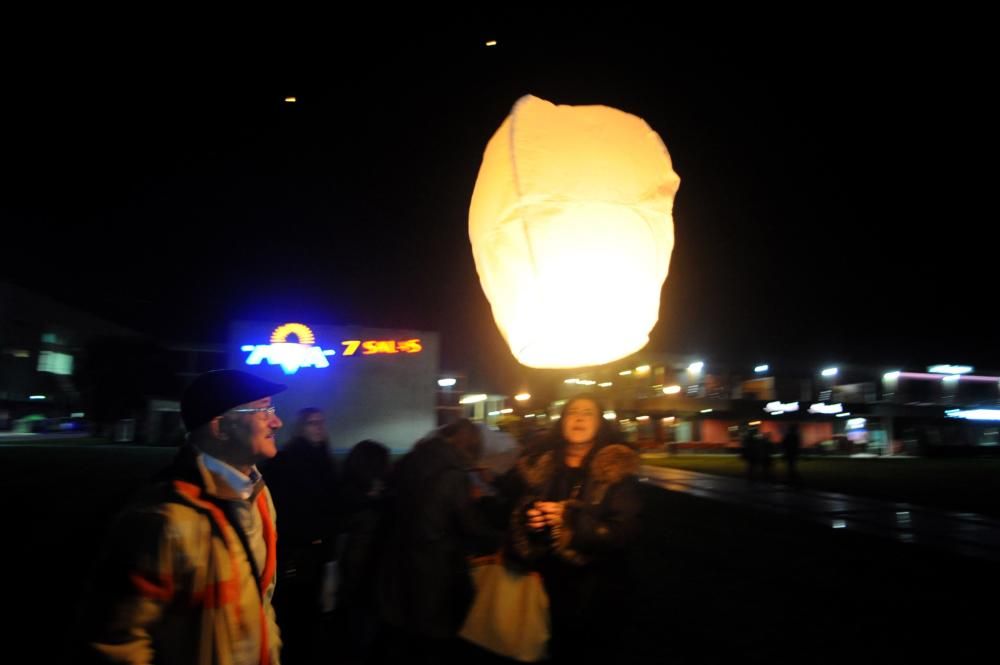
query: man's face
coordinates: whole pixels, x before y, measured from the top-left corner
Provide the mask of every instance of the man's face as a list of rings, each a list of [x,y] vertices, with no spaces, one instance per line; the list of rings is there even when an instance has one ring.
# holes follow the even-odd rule
[[[282,426],[282,422],[276,414],[261,410],[253,412],[245,411],[252,409],[267,409],[272,407],[272,398],[268,397],[234,407],[220,419],[220,432],[226,434],[225,450],[230,459],[222,460],[235,466],[251,465],[275,456],[277,452],[275,433]]]

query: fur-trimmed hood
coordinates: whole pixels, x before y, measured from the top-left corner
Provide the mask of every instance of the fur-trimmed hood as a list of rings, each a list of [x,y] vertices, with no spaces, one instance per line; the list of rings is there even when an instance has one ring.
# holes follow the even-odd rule
[[[587,475],[589,480],[604,485],[613,485],[623,480],[637,471],[640,464],[640,458],[633,449],[623,444],[608,444],[599,448],[591,456],[589,462],[584,462],[588,467]],[[530,488],[537,490],[547,485],[555,472],[558,449],[550,449],[539,454],[522,457],[517,464],[518,473]]]
[[[613,489],[622,484],[638,470],[640,459],[636,451],[623,444],[607,444],[592,451],[584,461],[585,479],[578,494],[567,497],[554,497],[546,500],[561,500],[565,507],[563,525],[550,527],[548,538],[541,538],[539,533],[529,531],[525,525],[525,510],[535,501],[551,496],[552,484],[560,466],[559,455],[563,452],[559,447],[523,457],[518,463],[517,469],[528,490],[511,517],[511,546],[516,555],[525,560],[533,560],[550,551],[558,558],[574,566],[584,566],[594,559],[593,543],[626,538],[636,527],[636,518],[631,508],[633,502],[627,500],[622,504],[623,495]],[[622,511],[621,506],[626,506],[627,519],[605,523],[605,510]],[[580,534],[581,528],[585,530],[584,541],[591,543],[581,551],[574,539]]]

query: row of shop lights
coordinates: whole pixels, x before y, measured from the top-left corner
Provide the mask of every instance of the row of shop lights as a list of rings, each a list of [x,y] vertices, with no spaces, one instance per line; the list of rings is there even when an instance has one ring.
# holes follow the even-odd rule
[[[883,380],[887,382],[895,381],[900,378],[939,379],[949,382],[956,382],[963,379],[977,381],[1000,381],[1000,377],[989,377],[973,376],[968,374],[974,369],[970,366],[954,365],[935,365],[928,368],[928,373],[920,373],[896,371],[888,372],[883,375]],[[1000,418],[1000,411],[984,410],[990,413],[980,413],[983,409],[967,415],[965,411],[958,415],[948,412],[950,417],[963,417],[975,419]],[[588,387],[595,385],[602,388],[613,387],[613,382],[598,382],[589,379],[569,378],[563,383]],[[812,413],[835,413],[840,418],[851,414],[837,413],[839,405],[825,405],[821,403],[809,408]],[[468,405],[482,402],[488,399],[487,394],[469,394],[461,398],[459,404]],[[652,368],[648,365],[641,365],[632,370],[619,371],[619,376],[637,375],[641,376],[649,373]],[[703,371],[704,363],[700,361],[689,364],[687,371],[692,374],[699,374]],[[662,392],[666,395],[679,394],[682,389],[680,385],[662,386]],[[443,388],[453,387],[457,382],[456,378],[446,377],[438,380],[438,385]],[[822,369],[821,375],[829,378],[837,375],[840,371],[836,366]],[[513,398],[520,402],[528,401],[532,396],[528,393],[519,393]],[[755,366],[755,373],[761,374],[769,371],[769,364]],[[512,413],[513,409],[507,409],[490,412],[491,416]],[[771,415],[782,415],[784,411],[793,409],[770,410]],[[604,417],[610,420],[616,418],[613,412],[606,412]],[[638,416],[637,420],[648,419],[648,416]],[[710,413],[712,409],[704,409],[700,413]]]
[[[883,375],[883,379],[887,381],[896,380],[900,378],[938,378],[948,381],[956,381],[960,379],[977,380],[1000,381],[1000,377],[979,377],[969,375],[974,370],[970,365],[931,365],[926,373],[895,371],[888,372]],[[636,375],[641,376],[648,374],[651,370],[650,365],[642,365],[632,369],[622,370],[617,375],[622,376]],[[609,387],[614,384],[610,382],[598,383],[592,380],[573,378],[564,380],[565,384],[574,384],[588,386],[596,384],[601,387]],[[690,364],[687,368],[688,373],[694,375],[700,375],[704,368],[704,362],[698,361]],[[832,378],[839,374],[839,367],[827,367],[820,370],[820,375],[826,378]],[[757,374],[764,374],[770,371],[769,364],[756,365],[753,371]],[[665,394],[671,394],[680,391],[671,386],[669,392],[664,387]]]
[[[813,414],[828,415],[834,415],[838,418],[848,418],[848,429],[859,429],[864,427],[865,418],[852,418],[852,413],[843,411],[842,404],[829,404],[818,403],[812,405],[808,411]],[[994,409],[972,409],[968,410],[950,409],[945,412],[946,417],[970,420],[1000,421],[1000,410]],[[778,416],[798,410],[798,404],[786,410],[774,410],[772,406],[775,402],[768,405],[764,410],[772,416]],[[514,413],[512,408],[507,408],[489,412],[488,416],[496,416]],[[615,411],[609,410],[604,412],[603,417],[608,420],[618,419]],[[647,415],[640,415],[635,417],[636,422],[645,422],[651,418]],[[545,418],[545,414],[530,413],[523,417],[528,418]],[[671,423],[675,421],[674,415],[662,418],[664,422]],[[712,413],[714,409],[701,409],[700,414],[707,414]],[[561,417],[557,414],[550,417],[551,420],[557,420]],[[620,422],[627,422],[627,418]]]

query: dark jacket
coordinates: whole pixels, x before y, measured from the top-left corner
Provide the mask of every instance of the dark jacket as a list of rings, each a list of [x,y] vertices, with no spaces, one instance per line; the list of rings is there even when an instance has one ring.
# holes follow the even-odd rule
[[[383,489],[377,485],[362,494],[358,489],[344,485],[342,524],[343,529],[342,550],[339,557],[340,581],[337,591],[337,607],[351,611],[361,608],[369,609],[372,603],[373,581],[377,574],[378,554],[381,548],[378,539],[386,503]]]
[[[511,516],[510,556],[540,571],[549,596],[552,621],[552,654],[557,661],[588,662],[615,657],[628,616],[631,581],[628,550],[639,532],[641,505],[635,473],[639,464],[638,454],[626,445],[611,444],[593,449],[576,474],[563,463],[563,451],[558,448],[521,458],[517,467],[526,491]],[[526,511],[536,501],[565,501],[564,523],[561,529],[534,532],[527,528]],[[581,480],[578,491],[574,492],[573,476]]]
[[[500,546],[500,534],[488,527],[474,504],[466,465],[457,449],[442,438],[434,438],[420,442],[398,464],[389,483],[389,505],[377,593],[380,617],[391,625],[423,637],[446,639],[456,635],[464,620],[474,595],[467,559],[470,554],[495,552]]]
[[[279,548],[282,555],[286,550],[301,548],[321,540],[332,553],[339,528],[338,520],[339,496],[335,464],[326,444],[316,445],[297,437],[283,447],[275,457],[262,467],[262,471],[282,520],[282,530]]]

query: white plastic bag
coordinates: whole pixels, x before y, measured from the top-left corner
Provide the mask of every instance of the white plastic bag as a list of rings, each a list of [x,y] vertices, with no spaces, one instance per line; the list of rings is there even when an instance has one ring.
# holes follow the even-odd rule
[[[340,579],[339,576],[339,568],[337,560],[333,560],[325,563],[323,567],[322,579],[319,602],[321,611],[324,613],[332,612],[336,606],[336,597]]]

